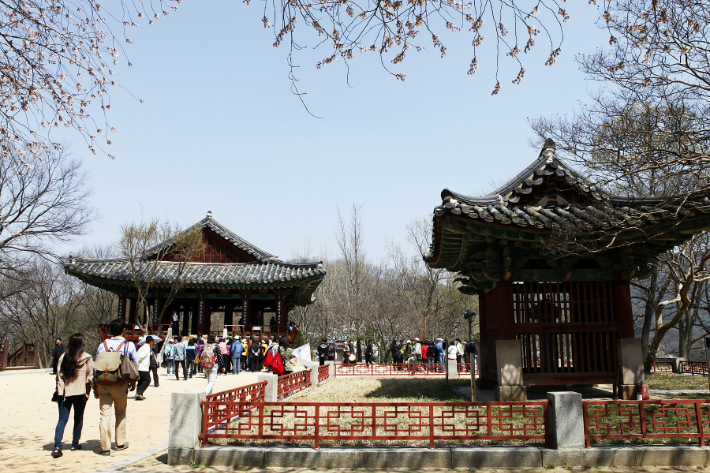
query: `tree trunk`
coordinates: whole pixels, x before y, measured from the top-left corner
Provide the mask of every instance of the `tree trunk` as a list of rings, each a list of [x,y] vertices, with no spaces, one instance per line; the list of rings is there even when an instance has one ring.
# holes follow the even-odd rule
[[[647,295],[645,304],[644,319],[641,336],[642,344],[642,352],[645,359],[648,355],[649,341],[651,329],[654,321],[654,309],[657,289],[658,271],[657,266],[654,265],[650,277],[650,284],[647,290]]]

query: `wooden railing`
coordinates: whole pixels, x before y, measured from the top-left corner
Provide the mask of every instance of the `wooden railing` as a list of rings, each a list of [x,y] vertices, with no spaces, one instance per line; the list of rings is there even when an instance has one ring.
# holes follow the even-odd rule
[[[305,389],[311,386],[311,370],[303,370],[294,372],[288,375],[278,376],[278,383],[277,398],[280,399],[303,389]]]
[[[427,441],[430,448],[435,448],[435,441],[491,440],[543,440],[548,445],[547,433],[548,401],[468,403],[464,402],[380,403],[257,402],[253,403],[233,403],[204,400],[203,405],[207,406],[203,430],[200,436],[204,447],[210,439],[285,440],[304,440],[312,443],[314,449],[319,449],[321,441]],[[237,420],[230,423],[210,418],[210,412],[219,412],[219,406],[229,406],[233,413],[240,413]],[[213,431],[208,430],[207,425],[215,427]]]
[[[457,372],[459,376],[460,376],[464,375],[469,376],[471,371],[471,364],[469,363],[458,363],[457,366]],[[475,376],[479,376],[479,367],[478,363],[475,363]]]
[[[701,446],[705,446],[705,437],[710,435],[710,419],[708,415],[708,404],[710,400],[669,400],[627,401],[583,401],[583,409],[586,447],[590,448],[593,440],[608,439],[648,439],[697,438]]]
[[[7,339],[0,347],[0,369],[4,370],[9,369],[23,369],[36,368],[38,363],[39,345],[39,341],[29,342],[25,340],[18,349],[12,352],[10,348],[10,343]]]
[[[393,363],[387,364],[339,364],[335,366],[335,377],[344,376],[419,376],[432,375],[445,376],[445,364],[441,363],[407,363],[397,364]]]
[[[268,383],[265,381],[253,384],[226,391],[219,392],[206,396],[206,400],[201,403],[204,410],[202,432],[207,432],[222,425],[222,427],[243,415],[248,415],[251,409],[251,404],[255,402],[264,402],[265,398],[265,389]]]
[[[320,383],[324,381],[330,377],[330,367],[329,363],[324,365],[318,367],[318,382]]]
[[[673,373],[673,361],[662,360],[664,361],[654,361],[653,370],[654,373]]]
[[[680,373],[688,373],[694,375],[707,375],[708,371],[707,362],[701,361],[680,361],[680,365],[679,367]]]

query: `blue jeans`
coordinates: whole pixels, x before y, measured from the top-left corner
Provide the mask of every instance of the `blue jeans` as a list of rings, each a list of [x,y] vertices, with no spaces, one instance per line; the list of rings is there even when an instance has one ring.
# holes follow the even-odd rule
[[[167,375],[170,375],[171,373],[171,369],[173,369],[173,360],[171,359],[167,359]]]
[[[68,422],[69,416],[72,406],[74,407],[74,423],[72,441],[72,446],[77,446],[80,440],[83,423],[83,417],[87,399],[85,395],[60,397],[58,402],[59,418],[55,431],[54,448],[62,449],[62,440],[65,428]]]
[[[232,361],[232,370],[233,374],[239,374],[241,371],[241,356],[234,358],[233,356]]]

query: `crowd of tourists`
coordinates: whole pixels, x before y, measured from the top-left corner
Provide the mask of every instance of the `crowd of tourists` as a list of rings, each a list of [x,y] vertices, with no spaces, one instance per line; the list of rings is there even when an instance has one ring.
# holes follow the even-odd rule
[[[393,339],[389,348],[393,364],[435,364],[442,365],[448,360],[454,360],[458,363],[470,363],[473,356],[477,355],[478,351],[474,341],[462,341],[459,337],[450,343],[448,339],[437,338],[432,340],[421,340],[416,337],[410,340],[400,339]],[[317,350],[320,363],[324,364],[326,360],[335,359],[336,344],[333,340],[323,339]],[[367,339],[364,346],[364,363],[373,364],[379,360],[379,349],[371,340]],[[343,364],[349,364],[356,363],[357,357],[356,344],[352,341],[345,341],[343,345]],[[444,370],[441,365],[435,368]]]
[[[256,372],[281,363],[278,374],[285,375],[293,372],[293,352],[286,337],[269,339],[230,337],[217,338],[213,333],[191,337],[171,337],[167,342],[149,334],[138,342],[138,348],[125,338],[126,325],[122,319],[114,319],[109,325],[110,337],[100,344],[94,357],[85,351],[85,337],[79,333],[72,335],[66,346],[57,338],[53,355],[53,372],[56,376],[56,389],[52,400],[57,402],[59,415],[56,427],[52,458],[63,457],[62,443],[65,429],[72,410],[74,422],[72,434],[71,451],[79,450],[85,407],[91,392],[100,404],[99,430],[102,455],[111,455],[111,434],[114,434],[115,444],[114,451],[128,448],[126,437],[126,412],[129,392],[135,391],[135,399],[140,402],[146,399],[145,393],[152,383],[156,388],[160,386],[159,369],[164,358],[168,377],[173,373],[177,380],[186,380],[202,372],[207,381],[206,394],[212,393],[218,375],[239,374],[242,370]],[[111,422],[112,412],[116,422]]]

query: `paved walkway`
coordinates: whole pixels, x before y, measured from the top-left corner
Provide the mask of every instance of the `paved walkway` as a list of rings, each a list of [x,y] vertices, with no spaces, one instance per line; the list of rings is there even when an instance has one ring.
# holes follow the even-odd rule
[[[146,401],[136,401],[134,392],[129,393],[127,413],[129,449],[114,453],[109,457],[100,456],[99,427],[99,403],[92,395],[86,406],[81,443],[84,450],[73,452],[69,450],[73,420],[70,419],[64,434],[64,456],[58,459],[51,458],[54,433],[57,421],[57,406],[51,399],[55,384],[55,377],[47,370],[28,370],[8,372],[0,374],[0,397],[3,403],[0,425],[0,470],[4,473],[18,472],[41,473],[48,471],[74,473],[92,472],[143,452],[166,444],[169,437],[169,417],[171,392],[180,391],[197,391],[206,389],[206,381],[203,374],[187,381],[177,381],[174,376],[165,376],[166,369],[160,368],[160,387],[149,387],[145,394]],[[239,375],[218,376],[214,391],[221,391],[256,382],[257,373],[243,373]]]

